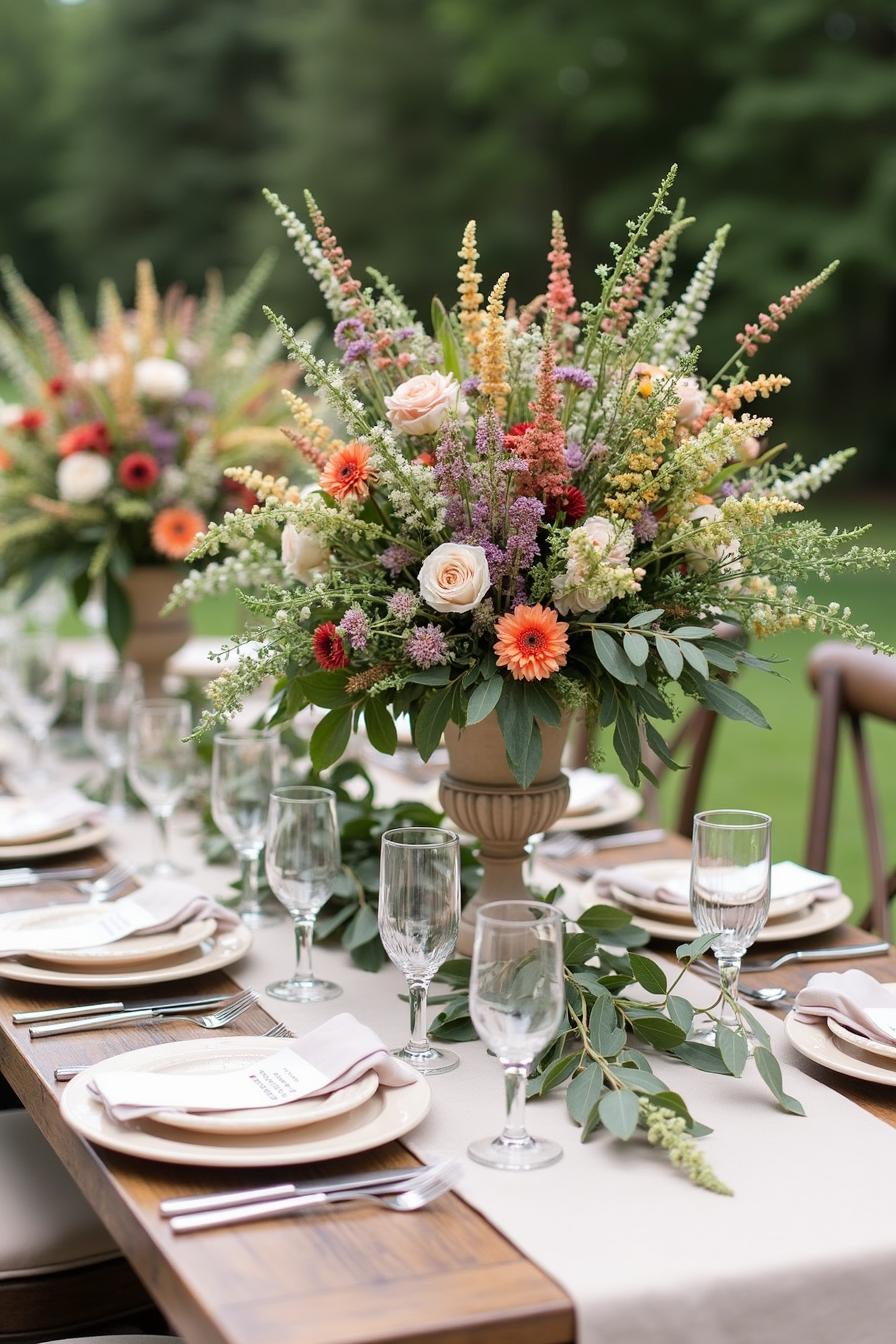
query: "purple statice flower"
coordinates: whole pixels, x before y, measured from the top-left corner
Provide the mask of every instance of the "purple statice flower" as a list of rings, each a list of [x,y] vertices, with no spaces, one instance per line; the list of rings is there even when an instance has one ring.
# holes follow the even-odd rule
[[[486,556],[491,582],[494,587],[507,571],[507,553],[493,541],[485,540],[480,543]]]
[[[720,493],[727,498],[737,497],[738,493],[738,487],[736,483],[730,480],[727,480],[721,486]]]
[[[580,470],[584,464],[584,455],[581,444],[574,440],[568,440],[565,452],[565,457],[566,463],[570,471],[573,472]]]
[[[544,514],[545,507],[541,500],[527,496],[520,496],[510,503],[508,514],[508,526],[512,530],[508,536],[506,546],[508,556],[518,570],[527,570],[533,563],[538,552],[538,526]]]
[[[416,614],[419,607],[419,600],[416,594],[408,588],[399,588],[388,600],[387,607],[390,615],[405,624],[410,623]]]
[[[396,344],[411,339],[415,334],[416,329],[412,326],[406,326],[394,331],[392,341]]]
[[[481,388],[481,383],[478,376],[470,376],[462,381],[460,385],[461,393],[465,396],[472,396],[479,395]]]
[[[158,459],[160,466],[167,466],[173,463],[175,454],[181,439],[180,432],[152,418],[148,418],[144,424],[144,435],[147,446],[151,449]]]
[[[416,559],[414,552],[399,543],[395,543],[386,548],[379,557],[380,564],[394,576],[399,572],[413,563]]]
[[[589,391],[594,389],[596,385],[596,380],[587,370],[574,366],[560,366],[555,369],[554,374],[555,382],[568,384],[580,391]]]
[[[369,632],[369,624],[368,619],[361,607],[355,604],[346,611],[338,627],[339,632],[346,637],[352,650],[359,652],[366,648]]]
[[[367,359],[374,352],[374,343],[369,337],[363,336],[355,340],[351,341],[345,349],[342,360],[343,365],[347,365]]]
[[[457,419],[451,418],[443,426],[435,452],[434,476],[442,493],[451,496],[461,493],[464,487],[472,486],[470,466],[467,457],[467,446],[461,426]]]
[[[520,458],[512,456],[508,456],[498,463],[498,471],[505,476],[526,470],[528,466],[527,462]]]
[[[427,668],[448,662],[447,642],[444,634],[440,628],[432,623],[425,626],[416,626],[408,637],[405,647],[407,655],[415,665],[421,668]]]
[[[503,447],[503,432],[497,414],[492,409],[478,418],[475,437],[475,444],[477,452],[482,458]]]
[[[215,408],[215,398],[209,390],[201,388],[191,388],[181,397],[181,404],[188,407],[212,412]]]
[[[592,442],[587,455],[589,459],[600,459],[606,456],[609,450],[607,445],[601,441],[596,439]]]
[[[338,323],[333,334],[333,340],[337,348],[345,350],[352,341],[364,337],[365,332],[363,324],[358,318],[345,318]]]
[[[650,509],[644,508],[633,526],[633,534],[636,541],[643,543],[651,541],[656,537],[658,530],[658,520]]]

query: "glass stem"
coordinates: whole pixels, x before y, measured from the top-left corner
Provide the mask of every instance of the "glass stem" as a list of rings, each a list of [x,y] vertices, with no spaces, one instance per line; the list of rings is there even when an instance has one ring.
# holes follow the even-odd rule
[[[408,983],[410,1010],[410,1037],[407,1048],[408,1052],[419,1054],[428,1053],[430,1049],[427,1034],[427,1004],[428,982],[415,980]]]
[[[36,730],[31,733],[34,755],[33,772],[38,779],[45,779],[49,773],[47,766],[48,755],[47,751],[48,733],[41,730]]]
[[[734,1030],[738,1029],[739,1025],[737,1016],[730,1000],[737,1002],[738,992],[738,984],[741,961],[740,957],[725,956],[718,958],[718,966],[720,987],[727,997],[723,998],[720,1019],[722,1024]]]
[[[153,815],[159,833],[160,851],[157,867],[170,867],[170,843],[169,828],[170,812],[166,811],[154,811]]]
[[[297,960],[293,980],[307,983],[313,981],[312,952],[314,921],[314,917],[301,917],[295,918],[295,931]]]
[[[254,850],[240,852],[242,890],[239,908],[239,914],[260,914],[260,905],[258,897],[259,867],[259,851]]]
[[[126,810],[125,774],[125,765],[123,761],[111,764],[109,768],[109,806],[112,811],[119,814]]]
[[[526,1084],[528,1071],[526,1065],[514,1064],[504,1064],[504,1071],[506,1116],[501,1138],[501,1142],[517,1145],[528,1142],[529,1138],[525,1121]]]

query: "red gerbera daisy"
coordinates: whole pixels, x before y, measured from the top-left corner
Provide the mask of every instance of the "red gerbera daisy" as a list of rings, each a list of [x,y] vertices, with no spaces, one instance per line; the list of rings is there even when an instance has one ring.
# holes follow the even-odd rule
[[[57,444],[59,455],[64,458],[76,452],[92,451],[105,455],[110,454],[112,445],[110,441],[107,427],[104,421],[99,420],[92,422],[78,424],[61,435]]]
[[[570,486],[562,491],[549,497],[546,503],[546,518],[552,522],[558,515],[562,514],[566,523],[573,524],[584,518],[588,511],[587,501],[581,490],[574,486]]]
[[[149,489],[155,483],[159,476],[159,467],[155,457],[148,453],[142,452],[134,452],[127,455],[119,464],[117,470],[118,479],[123,486],[131,491],[142,492]]]
[[[314,657],[321,668],[325,670],[337,670],[348,666],[349,660],[336,626],[333,622],[326,622],[317,627],[313,634],[312,639]]]
[[[46,419],[44,411],[36,408],[29,408],[24,410],[20,418],[16,423],[16,427],[22,431],[28,433],[33,433],[40,429]]]
[[[55,398],[61,396],[66,389],[67,384],[64,378],[58,377],[52,377],[47,381],[46,388],[47,394],[51,397]]]

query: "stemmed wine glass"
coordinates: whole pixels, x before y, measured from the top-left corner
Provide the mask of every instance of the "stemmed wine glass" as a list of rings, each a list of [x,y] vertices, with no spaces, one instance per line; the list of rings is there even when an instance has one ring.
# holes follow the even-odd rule
[[[340,985],[314,977],[312,962],[313,929],[317,915],[332,893],[334,881],[341,865],[340,840],[334,791],[316,786],[288,786],[271,791],[265,845],[265,864],[268,881],[276,897],[292,916],[295,926],[297,957],[296,969],[289,979],[268,985],[266,992],[276,998],[300,1002],[312,1002],[334,998],[343,993]]]
[[[46,761],[46,751],[50,730],[63,706],[65,690],[65,675],[56,636],[48,631],[19,634],[8,651],[9,677],[7,687],[8,705],[14,717],[31,741],[33,752],[28,778],[36,784],[47,781],[49,777]]]
[[[163,698],[138,701],[132,708],[128,723],[127,770],[131,785],[150,811],[158,827],[160,842],[160,855],[156,862],[140,870],[152,878],[166,878],[183,874],[184,870],[173,863],[170,857],[169,822],[175,807],[188,789],[194,752],[188,740],[192,726],[189,704],[180,700]]]
[[[277,916],[263,908],[258,895],[259,859],[264,846],[269,800],[277,779],[279,740],[276,730],[247,730],[217,733],[214,738],[211,780],[211,809],[215,823],[236,850],[240,858],[242,873],[242,893],[235,910],[247,925],[255,927],[274,922]]]
[[[128,814],[125,787],[125,773],[128,725],[131,706],[142,696],[142,676],[138,664],[125,662],[92,674],[85,682],[83,716],[83,732],[88,745],[106,768],[109,781],[107,816],[120,819]]]
[[[410,1002],[410,1039],[405,1046],[391,1052],[424,1074],[442,1074],[457,1068],[460,1060],[454,1052],[434,1047],[427,1038],[427,993],[432,977],[453,950],[458,937],[460,906],[459,840],[453,832],[436,828],[407,827],[386,831],[382,837],[378,915],[379,932],[388,957],[407,979]]]
[[[690,893],[690,911],[699,933],[718,933],[711,946],[718,963],[720,985],[730,999],[736,1002],[741,959],[767,921],[770,899],[771,819],[768,815],[751,811],[716,810],[699,813],[694,817]],[[731,1003],[725,998],[720,1014],[721,1024],[738,1030],[741,1025]],[[693,1033],[692,1039],[709,1044],[716,1043],[716,1024],[711,1022],[706,1028]],[[750,1032],[745,1031],[748,1049],[754,1045]]]
[[[565,1009],[563,970],[563,922],[558,910],[541,902],[514,900],[486,904],[477,912],[469,996],[471,1018],[481,1039],[503,1064],[505,1079],[506,1119],[503,1131],[497,1138],[477,1140],[467,1148],[470,1158],[483,1165],[508,1170],[528,1170],[552,1165],[562,1157],[562,1148],[555,1142],[530,1136],[525,1123],[526,1078],[532,1061],[550,1043],[559,1028]]]

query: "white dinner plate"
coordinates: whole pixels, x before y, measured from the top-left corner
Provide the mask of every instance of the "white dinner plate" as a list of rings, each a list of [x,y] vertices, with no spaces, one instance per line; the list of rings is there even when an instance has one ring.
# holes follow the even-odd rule
[[[366,1102],[336,1117],[287,1131],[250,1135],[172,1134],[147,1121],[126,1125],[113,1121],[89,1089],[91,1078],[100,1071],[125,1071],[145,1067],[159,1051],[172,1051],[174,1044],[128,1052],[91,1066],[67,1084],[61,1099],[61,1113],[69,1125],[86,1139],[108,1149],[144,1159],[186,1165],[239,1168],[302,1164],[339,1158],[372,1149],[408,1133],[422,1121],[430,1107],[431,1095],[428,1083],[421,1077],[403,1088],[379,1088]],[[210,1058],[216,1046],[232,1050],[234,1042],[208,1041],[206,1045]],[[283,1041],[265,1039],[268,1054],[283,1048]]]
[[[614,897],[635,911],[657,917],[664,922],[674,921],[691,923],[689,906],[633,893],[620,886],[614,885]],[[648,877],[654,879],[658,885],[664,880],[683,877],[688,880],[691,865],[690,860],[655,860],[636,865]],[[805,909],[812,905],[815,899],[811,892],[798,892],[771,902],[768,919],[772,922]]]
[[[618,825],[630,820],[639,814],[643,807],[643,798],[637,791],[620,783],[619,788],[608,798],[605,806],[595,808],[588,812],[574,815],[566,814],[552,825],[551,832],[562,831],[594,831]]]
[[[230,966],[244,956],[252,944],[252,932],[242,924],[237,927],[221,931],[179,956],[168,957],[160,962],[129,969],[67,970],[8,958],[0,960],[0,977],[21,982],[63,987],[91,988],[101,991],[114,988],[166,983],[191,978]]]
[[[3,844],[0,848],[0,859],[4,862],[15,860],[34,860],[74,852],[99,845],[108,837],[108,827],[105,822],[86,820],[64,834],[54,838],[32,843]]]
[[[882,1042],[868,1037],[846,1026],[832,1018],[827,1018],[827,1025],[832,1034],[839,1037],[850,1045],[867,1053],[877,1055],[890,1060],[896,1063],[896,1044]]]
[[[0,829],[0,857],[9,846],[24,845],[45,841],[69,834],[82,824],[82,819],[63,821],[52,824],[32,822],[30,829],[26,828],[11,836],[6,829],[17,812],[21,812],[23,797],[15,795],[0,796],[0,823],[6,823]],[[29,806],[33,812],[39,810],[39,800],[34,800]]]
[[[867,1057],[866,1044],[859,1049],[831,1034],[825,1021],[817,1019],[808,1022],[798,1021],[793,1011],[786,1018],[784,1023],[788,1038],[796,1050],[805,1057],[822,1066],[843,1075],[896,1088],[896,1060],[888,1062]]]
[[[196,947],[215,933],[215,919],[191,920],[176,929],[154,934],[140,935],[134,934],[111,943],[79,949],[32,952],[22,955],[30,962],[68,969],[118,969],[122,967],[136,967],[175,956]],[[61,930],[84,918],[85,913],[97,914],[97,907],[82,903],[74,905],[43,907],[15,911],[0,915],[0,931],[13,933],[37,928]]]
[[[771,921],[756,936],[755,943],[774,943],[807,938],[830,930],[847,921],[853,910],[852,900],[844,895],[832,900],[816,901],[813,905],[791,917],[787,916]],[[634,911],[628,903],[625,893],[614,887],[609,897],[601,897],[600,902],[620,907],[635,918],[635,922],[653,937],[677,942],[688,941],[698,936],[698,930],[690,920],[653,918]]]

